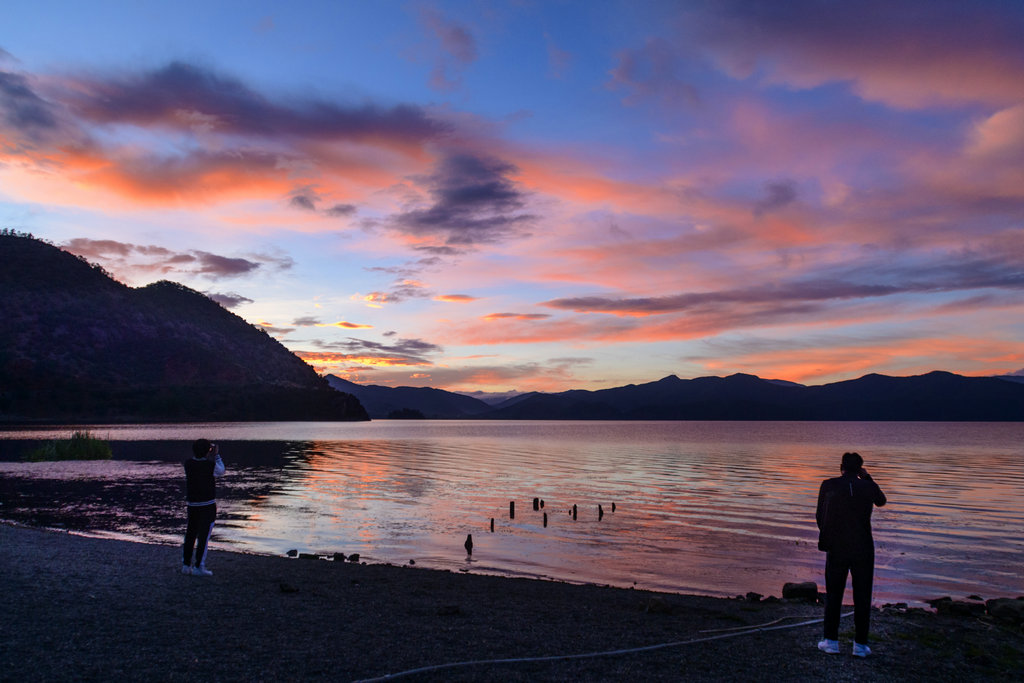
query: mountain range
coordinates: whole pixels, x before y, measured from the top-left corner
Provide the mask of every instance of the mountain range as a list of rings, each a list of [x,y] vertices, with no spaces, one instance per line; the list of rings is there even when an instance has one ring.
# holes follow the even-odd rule
[[[0,422],[291,420],[365,420],[369,417],[354,396],[333,390],[311,367],[264,332],[202,294],[177,283],[162,281],[136,289],[116,281],[100,268],[43,241],[8,231],[0,231]]]
[[[329,375],[328,383],[358,397],[373,418],[385,418],[403,411],[417,413],[427,418],[444,419],[460,418],[538,420],[703,420],[998,421],[1024,421],[1024,385],[1015,377],[967,377],[937,370],[920,376],[900,377],[870,374],[857,379],[816,386],[811,386],[741,374],[724,377],[679,378],[673,375],[654,382],[593,391],[574,390],[557,393],[526,393],[493,406],[470,397],[438,389],[360,385]]]

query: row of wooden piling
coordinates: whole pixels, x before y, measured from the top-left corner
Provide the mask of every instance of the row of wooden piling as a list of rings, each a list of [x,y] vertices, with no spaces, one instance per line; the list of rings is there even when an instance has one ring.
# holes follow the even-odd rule
[[[544,509],[545,505],[545,500],[535,497],[532,502],[533,510],[540,511]],[[468,554],[472,555],[473,542],[471,533],[469,534],[464,544]],[[578,507],[575,503],[568,512],[575,522],[578,518]],[[515,500],[509,502],[509,519],[515,520]],[[603,505],[598,504],[598,520],[601,521],[605,515]],[[543,525],[546,529],[548,525],[548,514],[545,510],[543,513]],[[495,528],[495,518],[490,518],[490,532],[494,534]],[[614,514],[616,510],[616,502],[611,502],[611,510]]]
[[[544,500],[535,497],[533,500],[533,510],[538,511],[543,510],[545,504]],[[574,521],[578,519],[578,507],[575,503],[568,512],[572,517]],[[515,500],[509,502],[509,519],[515,519]],[[598,520],[601,521],[605,515],[603,505],[598,504]],[[548,524],[548,515],[546,511],[543,514],[543,524],[546,528]],[[495,519],[491,517],[490,522],[490,531],[494,533]],[[611,510],[614,514],[616,510],[616,502],[611,503]]]

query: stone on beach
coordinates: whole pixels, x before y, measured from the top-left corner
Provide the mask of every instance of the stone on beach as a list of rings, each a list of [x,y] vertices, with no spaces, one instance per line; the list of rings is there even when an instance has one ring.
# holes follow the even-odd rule
[[[991,599],[985,602],[985,606],[989,615],[1000,621],[1017,625],[1024,625],[1024,597],[1019,597],[1015,599],[1007,598],[1001,598]]]
[[[935,609],[938,614],[969,617],[981,616],[985,614],[987,605],[979,600],[955,600],[948,596],[940,598],[926,601],[929,605]]]
[[[814,602],[818,601],[818,585],[814,582],[788,582],[784,584],[782,591],[782,597],[785,599],[804,600]]]

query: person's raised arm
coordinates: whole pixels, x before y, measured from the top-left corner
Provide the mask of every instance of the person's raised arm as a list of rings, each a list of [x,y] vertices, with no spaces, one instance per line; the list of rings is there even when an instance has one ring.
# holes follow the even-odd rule
[[[880,507],[885,505],[887,501],[886,497],[880,488],[868,473],[866,469],[861,468],[860,473],[860,478],[866,480],[872,484],[874,488],[874,492],[872,498],[874,505]]]
[[[213,474],[216,478],[225,474],[226,469],[219,453],[219,446],[215,444],[213,447],[214,463],[214,469]]]

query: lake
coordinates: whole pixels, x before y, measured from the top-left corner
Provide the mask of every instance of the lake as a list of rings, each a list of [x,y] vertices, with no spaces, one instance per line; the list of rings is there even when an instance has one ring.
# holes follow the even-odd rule
[[[275,554],[288,551],[360,554],[363,560],[460,571],[532,577],[721,596],[755,592],[779,596],[786,581],[817,581],[822,591],[824,555],[816,549],[815,502],[821,479],[837,475],[842,452],[856,449],[890,501],[873,514],[876,544],[875,602],[919,602],[942,595],[996,597],[1024,595],[1024,423],[388,421],[366,423],[245,423],[91,426],[92,434],[110,440],[116,456],[112,461],[28,463],[18,461],[31,440],[67,437],[70,427],[9,429],[0,433],[0,518],[92,534],[178,544],[184,527],[182,460],[190,456],[189,443],[200,436],[218,442],[229,473],[218,482],[219,514],[211,548]],[[473,534],[473,556],[462,547],[467,534]],[[533,498],[543,500],[543,509],[533,510]],[[169,567],[178,558],[168,550]]]

